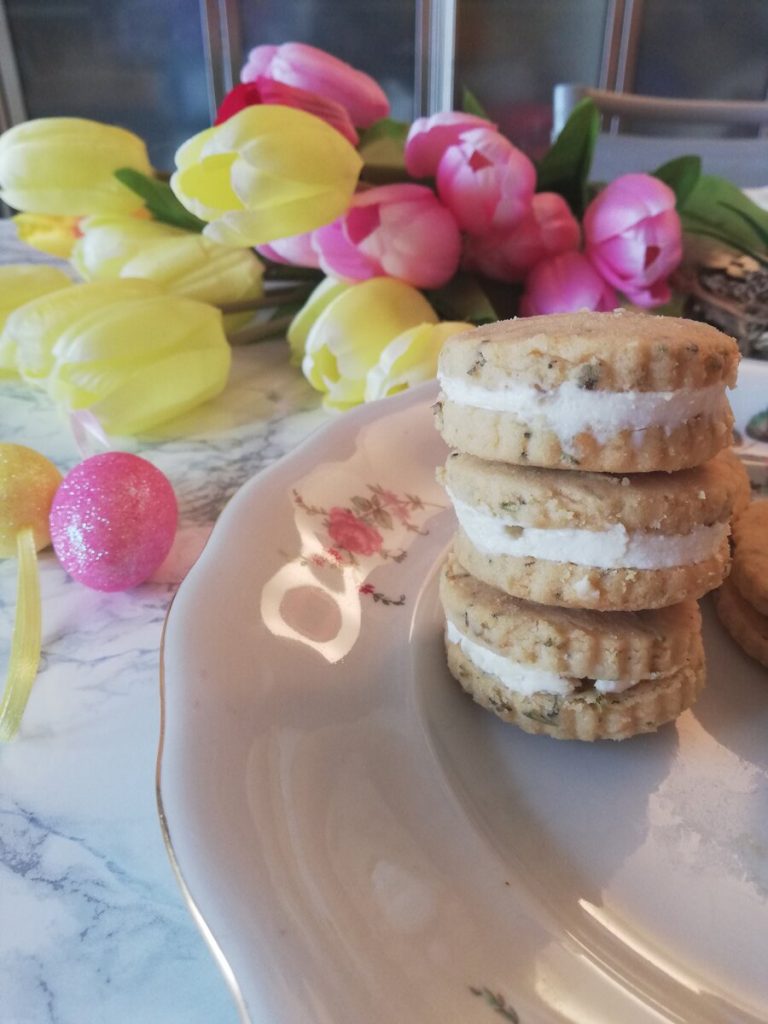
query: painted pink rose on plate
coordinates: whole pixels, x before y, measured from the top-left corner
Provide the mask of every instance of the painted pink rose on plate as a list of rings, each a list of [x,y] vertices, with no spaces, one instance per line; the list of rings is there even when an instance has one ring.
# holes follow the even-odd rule
[[[367,556],[373,555],[380,551],[383,543],[383,539],[379,531],[358,517],[349,510],[339,507],[334,507],[329,510],[328,532],[334,543],[352,553]]]

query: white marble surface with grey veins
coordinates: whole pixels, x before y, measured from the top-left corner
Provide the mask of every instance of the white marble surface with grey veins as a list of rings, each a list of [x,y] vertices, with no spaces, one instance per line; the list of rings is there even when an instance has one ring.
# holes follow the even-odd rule
[[[179,499],[181,521],[176,546],[155,580],[127,593],[100,594],[70,580],[49,550],[41,555],[43,610],[43,658],[19,737],[0,749],[0,1023],[13,1024],[227,1024],[238,1019],[228,990],[188,911],[169,864],[156,812],[155,767],[159,730],[159,648],[164,618],[176,584],[192,563],[225,503],[242,483],[295,446],[329,416],[318,409],[318,398],[289,364],[286,344],[271,342],[235,351],[230,387],[220,398],[149,437],[114,440],[112,446],[144,455],[168,475]],[[0,381],[0,440],[33,446],[67,472],[81,457],[70,432],[45,395],[17,381]],[[0,664],[6,665],[14,612],[16,569],[13,559],[0,562]],[[23,249],[12,251],[5,234],[0,260],[21,260]]]

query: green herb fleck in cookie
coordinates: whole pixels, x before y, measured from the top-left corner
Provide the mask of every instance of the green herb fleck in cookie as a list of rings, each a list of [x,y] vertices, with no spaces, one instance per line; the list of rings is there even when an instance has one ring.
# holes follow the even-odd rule
[[[577,380],[577,386],[582,389],[589,390],[595,389],[599,380],[600,374],[600,366],[597,364],[587,364],[580,368]]]

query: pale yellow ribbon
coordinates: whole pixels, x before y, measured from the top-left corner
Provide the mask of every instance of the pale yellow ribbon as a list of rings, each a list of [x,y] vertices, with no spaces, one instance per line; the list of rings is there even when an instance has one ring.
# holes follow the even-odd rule
[[[17,535],[17,549],[18,567],[16,613],[11,642],[10,656],[3,695],[0,704],[0,742],[12,739],[18,730],[39,665],[41,648],[41,601],[36,549],[33,528],[27,527],[20,530]]]

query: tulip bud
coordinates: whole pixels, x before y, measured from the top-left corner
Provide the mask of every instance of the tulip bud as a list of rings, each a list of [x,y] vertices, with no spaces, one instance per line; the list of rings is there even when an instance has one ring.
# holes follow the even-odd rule
[[[301,365],[305,352],[307,338],[312,327],[321,314],[336,297],[353,286],[347,282],[339,281],[331,277],[325,277],[312,292],[300,310],[294,317],[287,331],[287,338],[291,352],[291,362],[295,365]]]
[[[358,145],[359,137],[345,108],[333,101],[311,92],[265,78],[261,77],[254,81],[237,85],[227,93],[218,109],[214,125],[222,123],[246,107],[261,104],[277,104],[302,110],[323,120],[338,131],[354,146]]]
[[[346,109],[353,125],[365,128],[389,114],[389,102],[377,82],[369,76],[321,49],[306,44],[289,42],[280,46],[262,45],[251,50],[246,63],[241,72],[241,81],[245,83],[260,80],[270,80],[300,89],[337,103]]]
[[[567,203],[559,194],[542,192],[534,195],[529,213],[513,228],[484,235],[468,235],[465,241],[464,262],[466,269],[479,272],[490,278],[511,282],[520,281],[542,259],[579,246],[581,233],[580,228]]]
[[[470,323],[444,321],[437,324],[425,323],[407,330],[394,339],[382,350],[376,363],[367,373],[365,385],[364,400],[368,402],[389,396],[435,377],[437,370],[438,357],[444,341],[454,334],[471,329]]]
[[[584,229],[587,255],[604,279],[622,292],[635,304],[645,307],[657,306],[670,301],[670,291],[667,281],[682,259],[682,230],[680,218],[675,209],[676,198],[672,189],[655,177],[645,174],[628,174],[615,179],[589,204],[584,216]]]
[[[203,234],[218,242],[234,246],[248,247],[299,234],[329,223],[344,212],[352,196],[362,164],[359,154],[339,133],[318,118],[295,109],[274,105],[261,105],[246,108],[218,126],[203,131],[183,144],[176,154],[177,169],[171,179],[171,188],[186,208],[208,222]]]
[[[404,153],[405,165],[408,172],[413,178],[425,178],[434,176],[440,161],[448,146],[458,144],[463,133],[477,128],[496,129],[496,125],[478,116],[456,111],[450,111],[416,119],[410,127],[406,140]]]
[[[159,239],[183,237],[187,232],[158,221],[127,216],[94,216],[82,219],[79,228],[81,236],[74,245],[71,259],[78,273],[87,281],[112,279],[119,276],[124,266],[150,242]]]
[[[523,316],[585,310],[608,312],[620,305],[618,299],[612,288],[603,279],[584,255],[575,251],[567,251],[541,261],[534,267],[526,278],[525,291],[520,302],[520,311]]]
[[[170,294],[159,294],[149,298],[111,301],[86,316],[76,316],[58,339],[55,348],[55,363],[45,385],[50,397],[67,412],[88,408],[107,432],[128,435],[142,432],[185,412],[220,393],[226,385],[232,353],[224,335],[221,312],[209,305]]]
[[[392,276],[419,288],[437,288],[446,283],[458,269],[461,245],[460,232],[453,216],[428,187],[413,184],[395,184],[369,189],[355,196],[348,210],[334,223],[314,232],[313,244],[319,256],[320,267],[328,274],[350,280],[364,280],[371,277]]]
[[[113,176],[118,168],[132,168],[148,175],[152,173],[144,142],[134,134],[118,127],[80,118],[50,117],[25,122],[11,128],[0,136],[0,199],[17,210],[34,213],[74,216],[102,213],[129,213],[143,206],[142,199]]]
[[[317,252],[312,241],[314,232],[306,232],[301,234],[273,240],[272,242],[258,246],[257,251],[266,259],[281,264],[315,268],[319,268],[319,261]]]
[[[346,289],[329,303],[309,331],[302,369],[309,382],[315,389],[324,393],[324,405],[333,408],[347,408],[364,401],[367,375],[376,364],[386,346],[404,331],[424,323],[435,324],[438,320],[437,315],[421,293],[403,282],[388,278],[374,278]]]
[[[142,299],[160,294],[160,289],[151,282],[134,280],[87,283],[34,299],[12,313],[7,319],[4,334],[16,348],[17,367],[21,376],[29,383],[43,388],[55,362],[54,349],[59,337],[72,320],[99,308],[113,299]]]
[[[11,218],[15,226],[19,240],[32,247],[60,259],[69,259],[79,234],[80,218],[40,214],[22,213]]]
[[[216,305],[220,305],[259,298],[263,293],[263,265],[251,250],[233,248],[221,245],[197,234],[184,233],[181,237],[157,239],[149,243],[122,267],[121,278],[145,278],[155,281],[170,292]],[[225,315],[224,322],[226,331],[233,331],[251,319],[252,313],[246,312]]]
[[[462,133],[455,144],[448,146],[439,162],[436,179],[438,195],[455,216],[461,228],[470,233],[479,234],[513,227],[528,213],[536,184],[536,171],[530,159],[500,134],[488,128],[477,128]]]
[[[38,297],[72,285],[71,279],[60,269],[42,264],[9,264],[0,267],[0,375],[12,374],[16,373],[16,345],[11,333],[4,330],[7,319],[12,312]]]
[[[107,431],[117,434],[139,433],[182,413],[219,393],[226,386],[231,352],[223,331],[221,313],[212,306],[165,293],[149,280],[127,279],[83,284],[38,298],[12,313],[5,326],[16,342],[18,366],[24,378],[44,388],[65,413],[88,408]]]

